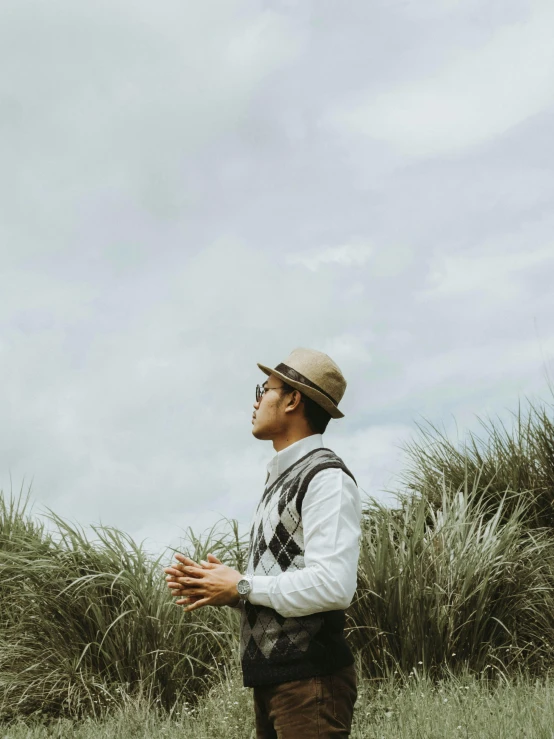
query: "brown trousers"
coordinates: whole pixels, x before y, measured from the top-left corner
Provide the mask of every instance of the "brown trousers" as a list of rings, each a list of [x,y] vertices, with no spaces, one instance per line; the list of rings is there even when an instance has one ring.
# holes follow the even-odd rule
[[[332,674],[272,685],[254,687],[254,703],[256,719],[256,739],[320,739],[349,737],[350,733],[354,706],[357,697],[356,676],[354,665],[340,669]]]

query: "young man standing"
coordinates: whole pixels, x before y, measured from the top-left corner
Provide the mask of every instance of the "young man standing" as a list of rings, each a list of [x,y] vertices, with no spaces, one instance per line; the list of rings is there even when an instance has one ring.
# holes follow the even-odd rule
[[[361,511],[360,497],[354,476],[335,453],[323,446],[322,436],[330,419],[344,417],[338,406],[347,384],[338,366],[327,355],[317,351],[299,348],[274,368],[258,365],[269,378],[257,388],[251,431],[257,439],[272,440],[276,454],[268,466],[267,482],[252,523],[246,573],[239,573],[210,555],[207,562],[198,564],[180,554],[176,556],[180,564],[166,569],[168,585],[187,611],[207,605],[241,608],[241,657],[244,685],[254,689],[257,738],[302,739],[349,736],[357,690],[354,660],[344,636],[345,610],[355,594],[359,543]]]

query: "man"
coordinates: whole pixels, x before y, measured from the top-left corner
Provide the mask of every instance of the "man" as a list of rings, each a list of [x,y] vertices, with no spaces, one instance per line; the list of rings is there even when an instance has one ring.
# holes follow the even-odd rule
[[[272,440],[276,454],[268,466],[267,482],[252,523],[246,574],[241,574],[209,554],[207,562],[198,564],[180,554],[176,556],[180,564],[166,569],[168,586],[188,612],[207,605],[240,607],[241,611],[241,661],[245,686],[253,687],[257,738],[302,739],[349,736],[357,690],[353,656],[344,638],[344,611],[355,593],[361,516],[360,498],[355,479],[338,456],[323,446],[322,436],[330,419],[344,417],[338,406],[347,384],[338,366],[327,355],[317,351],[299,348],[275,368],[257,364],[269,379],[256,389],[252,433],[257,439]]]

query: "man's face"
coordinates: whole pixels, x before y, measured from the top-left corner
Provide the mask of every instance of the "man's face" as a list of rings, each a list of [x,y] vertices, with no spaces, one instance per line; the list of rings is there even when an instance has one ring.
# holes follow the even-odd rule
[[[286,426],[287,419],[284,410],[286,403],[286,397],[281,389],[283,385],[282,380],[271,374],[263,384],[265,391],[259,402],[254,403],[254,410],[252,418],[252,433],[257,439],[266,440],[270,440],[282,432]]]

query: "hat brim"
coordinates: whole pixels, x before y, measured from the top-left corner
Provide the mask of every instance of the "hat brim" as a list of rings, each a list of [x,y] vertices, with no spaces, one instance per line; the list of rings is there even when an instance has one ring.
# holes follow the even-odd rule
[[[279,378],[284,382],[301,392],[313,400],[329,413],[332,418],[337,419],[345,416],[338,408],[326,395],[315,389],[300,382],[292,380],[280,372],[267,366],[257,363],[257,366],[268,376],[272,374]]]

